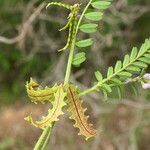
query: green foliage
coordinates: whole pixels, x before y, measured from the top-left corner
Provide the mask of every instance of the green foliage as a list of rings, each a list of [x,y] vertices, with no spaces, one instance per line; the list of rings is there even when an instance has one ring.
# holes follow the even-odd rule
[[[100,1],[98,0],[94,1],[90,0],[88,4],[85,11],[84,11],[82,15],[86,18],[85,19],[92,21],[97,22],[101,20],[103,16],[103,10],[109,7],[111,3],[107,1]],[[79,28],[82,32],[90,34],[88,33],[95,33],[97,30],[98,24],[94,23],[83,23]],[[90,38],[91,39],[87,39],[81,40],[77,42],[76,41],[76,46],[79,47],[86,47],[90,46],[94,43],[92,39]],[[89,9],[89,7],[93,7],[93,9]]]
[[[76,32],[77,16],[78,12],[80,8],[78,7],[81,5],[77,4],[74,4],[73,6],[58,2],[52,2],[48,4],[46,8],[47,8],[52,5],[54,5],[64,7],[70,10],[71,11],[67,18],[68,20],[67,24],[62,28],[58,31],[60,31],[64,30],[68,28],[69,28],[69,33],[66,45],[61,49],[58,51],[62,51],[68,49],[66,48],[71,48],[72,42],[75,37]]]
[[[142,45],[138,53],[137,48],[133,48],[130,55],[126,54],[123,60],[124,61],[117,61],[114,68],[113,67],[109,67],[107,73],[107,78],[104,78],[102,81],[102,76],[100,72],[98,70],[95,74],[96,78],[98,81],[97,85],[95,86],[95,90],[97,89],[101,89],[101,87],[104,94],[106,98],[108,92],[109,93],[112,91],[111,88],[113,82],[113,86],[119,86],[126,83],[124,82],[126,82],[128,78],[132,77],[135,73],[135,72],[139,74],[142,70],[143,69],[148,67],[148,64],[150,64],[150,55],[149,57],[150,51],[150,39],[146,39],[144,43]],[[119,96],[121,95],[119,90],[118,88],[118,92]]]
[[[66,29],[69,28],[69,33],[67,43],[64,48],[60,49],[62,50],[66,50],[64,49],[70,48],[70,52],[67,66],[65,79],[65,83],[64,85],[60,85],[61,89],[61,93],[59,89],[58,89],[56,93],[54,93],[54,101],[52,101],[53,108],[49,110],[49,114],[40,121],[38,121],[34,122],[31,116],[31,115],[26,118],[26,120],[30,122],[34,126],[42,128],[46,128],[45,131],[41,137],[37,143],[35,147],[40,147],[37,145],[44,145],[41,147],[44,147],[45,143],[47,140],[45,136],[46,133],[46,136],[50,125],[50,127],[52,127],[54,122],[58,121],[58,116],[62,114],[63,114],[62,109],[62,108],[65,104],[64,100],[66,96],[66,90],[67,92],[67,96],[69,109],[70,113],[72,110],[73,112],[70,118],[75,120],[76,122],[74,126],[80,129],[80,133],[78,134],[84,135],[86,139],[87,139],[96,135],[96,131],[97,130],[93,129],[92,124],[88,124],[87,119],[89,118],[83,113],[87,110],[82,108],[82,102],[77,92],[76,88],[73,88],[68,85],[71,68],[72,63],[75,66],[80,66],[81,63],[85,61],[86,57],[84,52],[77,53],[77,54],[73,56],[74,49],[75,45],[78,47],[85,47],[89,46],[93,44],[93,40],[89,38],[90,39],[79,40],[81,41],[76,42],[76,35],[78,32],[79,27],[81,29],[80,30],[86,33],[91,33],[96,32],[96,30],[97,24],[84,24],[80,26],[83,16],[89,20],[98,21],[103,18],[102,17],[103,13],[101,12],[91,12],[85,13],[92,1],[93,0],[91,0],[85,8],[79,20],[78,19],[77,17],[79,9],[80,4],[75,4],[72,6],[57,2],[52,2],[47,5],[48,8],[51,5],[55,5],[64,7],[71,10],[71,11],[68,17],[68,23],[62,28],[59,30],[61,31]],[[40,89],[38,84],[35,81],[34,83],[31,79],[31,88],[29,83],[26,85],[28,94],[31,99],[36,102],[41,101],[41,100],[45,102],[46,99],[53,99],[52,95],[51,94],[47,96],[47,90],[51,90],[51,88],[46,88],[43,90]],[[106,85],[104,85],[108,91],[108,92],[112,92],[111,91],[110,87]],[[100,73],[97,72],[95,75],[96,75],[99,80],[100,78]],[[41,140],[42,136],[43,138],[41,142]],[[43,143],[44,139],[46,141]],[[102,2],[101,5],[103,4]]]
[[[92,1],[92,5],[93,7],[101,10],[106,9],[110,6],[111,3],[108,1],[101,1],[97,0],[93,2]]]
[[[81,40],[77,42],[76,41],[76,46],[82,48],[83,47],[87,47],[92,45],[93,43],[93,41],[90,37],[89,39]]]
[[[81,63],[83,63],[86,59],[85,53],[84,52],[80,52],[80,53],[75,54],[73,58],[72,64],[76,67],[79,67]]]
[[[67,19],[67,23],[64,27],[59,30],[60,31],[68,29],[68,36],[66,46],[60,50],[70,49],[69,54],[66,73],[64,82],[62,85],[61,89],[58,89],[57,92],[52,90],[52,89],[47,87],[43,89],[37,84],[35,84],[31,87],[27,86],[27,90],[28,94],[32,101],[39,101],[44,102],[47,100],[52,102],[53,108],[49,110],[48,116],[43,118],[40,122],[33,122],[32,118],[29,116],[27,120],[32,124],[41,128],[48,128],[50,124],[51,128],[58,119],[59,115],[63,114],[62,109],[65,104],[66,99],[70,102],[67,102],[70,110],[69,111],[73,114],[70,119],[73,119],[77,122],[74,126],[79,128],[81,134],[85,135],[86,138],[90,137],[95,136],[95,130],[91,129],[92,125],[87,123],[87,118],[89,117],[84,116],[85,109],[81,108],[82,102],[80,96],[87,94],[94,91],[102,91],[106,100],[108,95],[108,94],[112,93],[114,86],[117,90],[119,98],[121,98],[121,86],[127,83],[129,79],[141,73],[141,70],[146,69],[150,63],[149,61],[150,57],[150,40],[146,40],[144,44],[141,47],[139,51],[135,48],[133,48],[130,55],[125,55],[123,61],[118,60],[113,68],[111,65],[108,69],[106,77],[104,77],[100,71],[96,71],[95,74],[97,81],[96,85],[80,93],[77,90],[77,88],[71,87],[69,83],[70,79],[71,66],[73,65],[76,67],[80,66],[86,59],[84,52],[79,52],[74,54],[75,46],[78,48],[83,48],[91,46],[94,42],[94,39],[89,38],[89,34],[94,33],[98,30],[98,23],[103,17],[104,10],[110,6],[110,1],[90,0],[84,9],[80,16],[79,14],[80,4],[68,5],[63,3],[57,2],[52,2],[47,5],[47,7],[54,5],[63,7],[69,9],[70,12]],[[39,75],[48,67],[47,62],[40,57],[36,56],[36,58],[31,60],[24,61],[25,67],[21,67],[23,73],[29,76],[28,72],[33,75]],[[81,32],[86,34],[85,39],[78,38],[79,28]],[[4,61],[3,68],[7,68],[4,70],[10,70],[11,65]],[[50,90],[52,91],[52,93],[46,92]],[[134,82],[138,82],[138,80],[134,80]],[[68,95],[66,98],[66,94]],[[88,129],[88,131],[84,130]],[[90,130],[92,131],[90,134]],[[47,66],[46,68],[43,67]],[[47,139],[44,140],[47,141]]]
[[[89,12],[85,14],[85,18],[86,18],[93,21],[98,21],[102,19],[103,13],[99,12]]]
[[[98,81],[102,81],[103,78],[101,73],[98,71],[96,71],[95,74],[95,76]]]
[[[80,30],[85,33],[93,33],[97,31],[97,27],[98,25],[97,24],[93,24],[89,23],[90,24],[84,24],[80,26]]]
[[[56,2],[52,2],[47,5],[47,7],[51,5],[56,5],[64,7],[71,10],[71,12],[68,17],[69,19],[67,24],[59,30],[61,31],[69,28],[69,33],[67,43],[65,47],[60,50],[64,50],[70,47],[70,52],[67,65],[65,80],[63,85],[62,92],[67,91],[67,98],[68,102],[69,110],[72,114],[71,119],[74,119],[76,122],[74,126],[80,128],[80,134],[84,135],[87,139],[95,135],[95,130],[91,128],[92,126],[87,123],[87,119],[84,115],[85,110],[81,107],[82,103],[79,97],[93,91],[97,91],[101,90],[103,93],[106,100],[108,95],[108,94],[112,92],[112,87],[116,87],[120,99],[121,95],[121,91],[120,86],[124,84],[133,76],[135,72],[143,70],[143,68],[147,68],[149,61],[149,56],[147,55],[150,51],[150,39],[147,39],[138,52],[137,48],[133,48],[130,55],[125,55],[123,61],[118,60],[114,67],[109,67],[107,72],[107,76],[105,79],[99,71],[95,71],[95,76],[97,80],[97,84],[90,88],[85,91],[78,94],[76,88],[72,88],[69,84],[69,78],[71,70],[71,64],[77,67],[86,60],[85,54],[84,52],[80,52],[74,55],[75,46],[82,48],[90,46],[93,44],[93,40],[91,38],[80,40],[76,42],[76,37],[79,29],[83,32],[87,34],[93,33],[97,31],[97,24],[93,23],[82,23],[82,18],[85,17],[85,19],[92,21],[98,21],[102,19],[103,15],[102,11],[110,6],[110,1],[94,1],[90,0],[83,12],[78,20],[77,16],[79,9],[80,4],[75,4],[72,6],[61,3]],[[49,113],[47,117],[43,117],[43,120],[39,122],[33,122],[31,115],[26,119],[32,124],[37,127],[43,128],[47,128],[51,125],[52,126],[51,122],[55,122],[59,119],[57,118],[62,112],[61,110],[64,105],[59,105],[60,100],[61,96],[60,92],[58,90],[57,96],[58,98],[55,97],[53,103],[54,101],[56,107],[53,107],[55,111],[54,112],[58,112],[53,118],[53,109]],[[86,11],[91,6],[101,11],[94,10]],[[44,92],[44,102],[47,96]],[[64,101],[65,96],[62,96],[62,103]],[[42,93],[46,90],[44,89]],[[32,97],[29,95],[30,99]],[[50,88],[47,89],[50,90]],[[53,99],[49,97],[48,98]]]

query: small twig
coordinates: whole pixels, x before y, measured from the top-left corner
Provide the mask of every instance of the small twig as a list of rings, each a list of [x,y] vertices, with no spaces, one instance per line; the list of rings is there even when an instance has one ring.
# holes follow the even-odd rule
[[[19,35],[13,38],[8,38],[1,36],[0,37],[0,43],[11,44],[12,44],[16,43],[20,41],[26,36],[28,29],[28,28],[33,22],[40,13],[42,10],[46,5],[46,4],[44,1],[42,4],[38,6],[38,7],[34,12],[22,26],[22,29]]]

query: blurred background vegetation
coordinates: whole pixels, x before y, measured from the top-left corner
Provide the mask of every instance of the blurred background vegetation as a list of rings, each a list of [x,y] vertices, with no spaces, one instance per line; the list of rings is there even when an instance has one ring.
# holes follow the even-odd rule
[[[23,119],[31,110],[36,117],[46,111],[48,106],[40,105],[32,105],[26,95],[25,86],[25,82],[31,77],[35,78],[43,85],[52,85],[55,81],[59,83],[63,81],[65,71],[65,67],[67,59],[67,54],[58,53],[57,50],[65,45],[67,32],[59,32],[58,29],[66,23],[66,17],[68,13],[64,9],[56,7],[45,10],[45,4],[50,1],[37,0],[0,0],[0,111],[1,115],[0,118],[1,122],[0,129],[0,150],[28,150],[32,148],[42,130],[32,127],[26,123]],[[72,128],[72,123],[65,117],[61,117],[60,121],[54,129],[49,145],[55,150],[107,150],[150,150],[150,106],[149,102],[150,98],[149,90],[143,91],[139,85],[137,86],[138,92],[136,97],[134,91],[128,87],[122,88],[122,100],[118,99],[115,89],[111,96],[113,98],[104,103],[102,94],[97,93],[93,93],[86,97],[86,104],[89,108],[89,112],[97,129],[102,132],[94,139],[86,142],[80,137],[76,135],[77,131]],[[88,60],[78,68],[73,68],[73,74],[70,79],[83,89],[91,86],[94,82],[94,71],[100,70],[105,74],[109,65],[113,65],[117,59],[121,59],[125,54],[129,52],[133,46],[140,46],[144,39],[149,37],[150,33],[150,0],[113,0],[112,5],[105,13],[103,20],[99,24],[99,29],[98,33],[91,35],[94,39],[95,43],[90,49],[86,49]],[[62,2],[68,3],[81,2],[83,7],[87,1],[66,0]],[[86,36],[81,34],[81,37]]]

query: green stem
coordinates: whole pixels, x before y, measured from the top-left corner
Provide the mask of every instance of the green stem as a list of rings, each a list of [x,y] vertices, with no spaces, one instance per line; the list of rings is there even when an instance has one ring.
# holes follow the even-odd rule
[[[74,51],[75,44],[76,38],[76,36],[78,32],[79,27],[84,16],[84,15],[92,1],[92,0],[89,1],[89,2],[84,9],[78,21],[76,29],[75,38],[73,40],[71,47],[69,56],[68,61],[66,72],[64,83],[68,83],[69,81],[71,70],[72,62]]]
[[[34,150],[44,150],[44,148],[45,148],[47,143],[52,130],[52,127],[49,126],[45,128],[37,142],[34,148]]]
[[[77,38],[74,38],[71,45],[69,56],[67,65],[66,72],[65,76],[64,83],[68,83],[69,81],[70,76],[71,72],[72,61],[73,57],[75,44],[75,39]]]
[[[49,138],[50,135],[53,127],[48,127],[50,126],[46,127],[39,139],[35,146],[34,150],[44,150],[44,149],[46,146],[48,142]],[[75,42],[75,38],[74,38],[72,43],[70,51],[67,65],[65,77],[64,83],[68,83],[69,81],[71,71],[72,61],[74,52]],[[54,124],[53,125],[54,127]]]
[[[83,96],[94,91],[96,91],[97,87],[98,86],[94,86],[80,93],[79,96]]]
[[[84,9],[79,19],[76,29],[76,33],[77,35],[78,31],[80,25],[85,13],[90,5],[92,1],[93,0],[90,0]]]
[[[89,1],[89,2],[84,9],[79,19],[77,24],[75,36],[73,40],[72,41],[72,42],[69,55],[67,66],[66,71],[64,82],[64,83],[68,83],[70,78],[72,63],[73,56],[74,54],[74,50],[75,46],[76,36],[78,32],[79,27],[83,18],[85,13],[92,1],[92,0]],[[36,144],[34,148],[34,150],[44,150],[44,149],[46,146],[48,142],[51,132],[53,127],[49,127],[49,126],[45,128],[42,134]],[[54,124],[53,125],[54,127]]]

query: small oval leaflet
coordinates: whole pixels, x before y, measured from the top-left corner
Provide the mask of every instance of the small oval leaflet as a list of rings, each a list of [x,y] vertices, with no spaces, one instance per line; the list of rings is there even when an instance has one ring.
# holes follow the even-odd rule
[[[122,84],[122,82],[117,78],[112,78],[111,81],[116,84]]]
[[[115,66],[114,71],[117,72],[121,69],[122,64],[121,61],[117,61],[116,65]]]
[[[135,62],[132,64],[141,68],[147,68],[148,65],[143,62],[138,61],[136,62]]]
[[[145,56],[143,57],[150,58],[150,53],[148,53],[143,55]]]
[[[99,12],[89,12],[85,14],[85,17],[90,20],[94,21],[98,21],[102,19],[103,13]]]
[[[145,63],[150,64],[150,59],[149,59],[145,57],[141,57],[140,59],[139,57],[139,60]]]
[[[136,47],[133,47],[131,53],[130,57],[130,61],[133,61],[136,57],[138,52]]]
[[[107,84],[105,84],[104,83],[103,88],[105,88],[105,90],[109,93],[113,92],[112,91],[111,87]]]
[[[134,72],[140,72],[140,68],[136,66],[132,66],[132,65],[128,67],[127,66],[126,70]]]
[[[108,68],[107,77],[111,76],[113,73],[113,67],[112,66]]]
[[[93,44],[93,41],[90,37],[89,39],[87,39],[76,42],[76,46],[79,47],[87,47]]]
[[[117,74],[120,76],[132,77],[131,76],[133,75],[131,73],[124,71],[121,72]]]
[[[127,66],[129,64],[130,60],[130,58],[128,54],[126,55],[125,55],[123,63],[123,67]]]
[[[101,73],[98,71],[96,71],[95,74],[95,76],[98,81],[102,81],[103,78]]]
[[[79,67],[81,63],[82,63],[86,60],[85,53],[83,52],[82,52],[75,54],[75,55],[73,59],[72,64],[77,67]]]
[[[109,7],[111,3],[108,1],[96,1],[92,3],[92,6],[97,9],[102,9],[103,10],[108,8]]]
[[[84,24],[79,27],[79,28],[82,32],[89,33],[93,33],[97,31],[97,26],[99,25],[91,23],[89,24]]]

